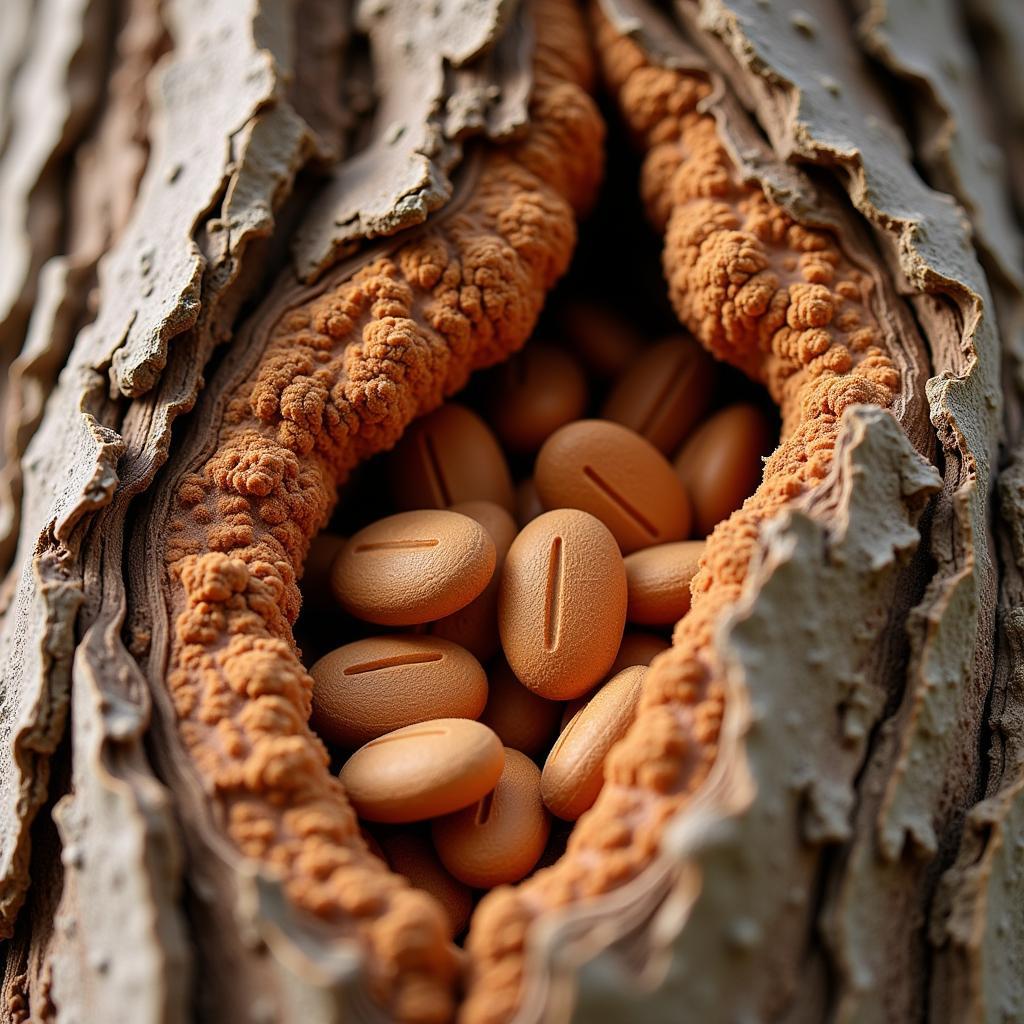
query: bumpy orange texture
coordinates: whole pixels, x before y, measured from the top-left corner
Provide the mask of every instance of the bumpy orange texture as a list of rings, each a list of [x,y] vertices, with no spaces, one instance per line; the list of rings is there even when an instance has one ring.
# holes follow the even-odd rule
[[[431,409],[464,384],[473,369],[496,362],[521,345],[533,329],[546,293],[568,266],[576,239],[575,214],[592,201],[601,167],[603,125],[586,91],[593,73],[583,21],[569,0],[544,0],[537,4],[538,41],[529,133],[514,145],[487,148],[469,199],[393,251],[274,324],[258,368],[230,402],[211,458],[178,488],[166,551],[175,620],[168,678],[184,743],[240,851],[280,874],[294,903],[363,943],[371,992],[393,1018],[413,1022],[444,1021],[454,1013],[457,961],[441,906],[391,872],[368,851],[340,782],[328,770],[327,752],[308,726],[312,684],[298,657],[291,630],[300,605],[298,580],[311,539],[329,520],[339,483],[358,461],[393,444],[412,418]]]
[[[854,402],[891,406],[901,382],[871,311],[871,281],[848,260],[831,234],[801,226],[756,187],[742,183],[710,117],[697,111],[698,102],[712,91],[702,76],[652,66],[638,46],[597,16],[595,30],[604,75],[645,155],[641,187],[649,215],[665,236],[663,265],[678,318],[715,356],[733,363],[768,388],[783,413],[783,442],[767,462],[762,486],[712,534],[693,586],[692,611],[676,627],[673,648],[648,672],[636,722],[606,762],[606,784],[595,806],[579,820],[562,859],[516,888],[496,890],[483,900],[470,927],[470,987],[459,1017],[468,1024],[489,1024],[510,1019],[518,1004],[523,983],[524,947],[532,921],[545,910],[598,896],[636,876],[655,857],[664,823],[687,803],[714,761],[723,707],[723,687],[710,650],[711,628],[720,612],[738,597],[762,522],[820,481],[828,473],[842,411]]]

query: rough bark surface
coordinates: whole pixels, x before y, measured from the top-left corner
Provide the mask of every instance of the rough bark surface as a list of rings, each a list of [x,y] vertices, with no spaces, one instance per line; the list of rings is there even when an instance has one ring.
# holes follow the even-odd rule
[[[6,0],[0,41],[0,511],[0,929],[6,953],[0,1014],[13,1021],[622,1021],[1017,1020],[1024,1012],[1024,292],[1024,16],[1015,0],[803,0],[645,0],[335,3],[330,0]],[[463,953],[446,942],[440,908],[373,857],[308,719],[310,687],[293,636],[304,556],[354,465],[396,442],[407,424],[527,341],[549,291],[567,268],[603,171],[604,117],[619,119],[634,145],[639,192],[662,246],[665,289],[679,319],[710,351],[764,385],[780,407],[784,433],[757,493],[711,537],[688,616],[649,675],[636,723],[608,761],[607,784],[558,863],[480,903]]]

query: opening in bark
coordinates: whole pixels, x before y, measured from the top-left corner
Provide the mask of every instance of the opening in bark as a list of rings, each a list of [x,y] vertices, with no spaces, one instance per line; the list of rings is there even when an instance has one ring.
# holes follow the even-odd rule
[[[539,449],[552,433],[573,421],[609,417],[656,444],[669,461],[677,458],[696,435],[698,448],[687,457],[691,465],[711,464],[697,486],[726,492],[682,536],[662,537],[645,514],[587,463],[581,473],[641,526],[649,555],[665,550],[663,574],[692,577],[707,532],[734,510],[760,483],[761,460],[775,448],[778,436],[778,411],[763,387],[724,362],[708,359],[679,322],[665,296],[657,236],[647,224],[638,198],[636,153],[613,118],[608,153],[612,155],[596,207],[580,225],[581,241],[569,272],[547,302],[540,323],[521,353],[492,369],[481,372],[447,401],[470,411],[495,435],[516,487],[515,525],[498,527],[499,556],[493,580],[496,589],[506,551],[517,533],[545,509],[532,484]],[[412,438],[358,466],[342,488],[330,523],[312,542],[302,583],[303,605],[294,630],[304,663],[321,691],[345,687],[332,664],[344,646],[375,638],[437,635],[465,643],[490,680],[490,701],[478,717],[496,731],[507,748],[524,752],[540,770],[570,736],[584,706],[616,675],[630,666],[645,666],[670,645],[672,629],[685,612],[665,614],[664,608],[629,608],[622,644],[611,668],[571,701],[552,701],[533,693],[509,669],[499,642],[496,594],[481,594],[489,635],[481,638],[478,624],[428,621],[383,628],[346,611],[331,577],[349,537],[404,509],[454,509],[485,520],[476,507],[492,499],[490,517],[500,516],[489,481],[464,474],[450,481],[451,469],[459,473],[457,442],[442,429],[424,430],[416,420]],[[437,855],[429,820],[401,825],[362,821],[363,837],[385,864],[439,901],[450,921],[453,940],[462,946],[471,927],[468,910],[487,891],[456,878]],[[538,587],[545,608],[537,645],[549,652],[556,647],[564,539],[556,534],[550,542]],[[551,835],[524,878],[554,864],[563,853],[575,823],[544,809]],[[344,665],[345,678],[381,667],[442,661],[442,653],[398,653]],[[438,539],[352,541],[346,548],[352,553],[436,548]],[[333,722],[320,734],[331,754],[331,771],[337,773],[359,744],[334,742],[339,725]],[[497,804],[493,788],[469,808],[476,827],[488,824]],[[424,479],[416,498],[409,497],[408,449],[422,462]],[[636,692],[615,728],[624,733],[636,699]],[[386,715],[376,727],[383,734],[395,721]],[[345,711],[320,707],[321,718]],[[463,685],[459,676],[448,676],[447,686]],[[446,440],[455,445],[445,453],[438,449]],[[408,707],[410,722],[423,711]],[[318,726],[315,688],[313,726]],[[630,261],[615,258],[628,250]]]
[[[906,317],[845,210],[830,210],[834,231],[797,222],[740,168],[706,104],[715,97],[707,74],[656,67],[598,16],[594,32],[606,82],[641,157],[643,213],[664,242],[632,238],[626,262],[618,238],[647,231],[619,200],[635,194],[635,163],[613,164],[604,203],[584,228],[576,267],[535,329],[547,294],[570,265],[578,216],[591,207],[601,161],[602,124],[586,92],[588,50],[575,9],[552,0],[536,53],[530,131],[522,140],[469,154],[455,199],[422,229],[384,243],[307,287],[286,282],[264,302],[238,338],[239,359],[215,381],[177,482],[165,551],[172,619],[167,680],[181,741],[218,799],[229,835],[242,854],[274,869],[291,903],[364,943],[369,993],[402,1020],[448,1019],[462,964],[445,937],[462,930],[474,890],[488,889],[467,937],[466,1021],[504,1020],[526,1001],[544,998],[525,975],[530,927],[541,917],[611,913],[628,929],[656,910],[672,883],[660,852],[664,828],[713,778],[729,687],[713,644],[714,629],[741,594],[764,525],[831,477],[844,409],[874,404],[912,421],[919,411],[913,331],[895,343]],[[557,732],[554,713],[549,734],[503,744],[489,724],[482,665],[497,654],[493,634],[476,660],[449,640],[470,629],[462,612],[483,597],[503,555],[496,597],[506,667],[489,665],[491,688],[536,708],[561,703],[578,768],[548,782],[537,766]],[[672,640],[640,683],[665,597],[653,586],[645,613],[629,608],[625,554],[642,564],[653,538],[675,544],[711,535]],[[461,886],[432,870],[445,909],[384,871],[373,849],[406,875],[431,852],[421,826],[399,835],[395,826],[436,818],[430,836],[450,867],[478,822],[515,821],[518,854],[512,878],[485,843],[459,864]],[[356,686],[402,670],[419,681],[407,692],[381,684],[371,691],[376,720],[366,720],[370,701],[314,684],[295,654],[296,634],[313,677],[337,672]],[[529,381],[543,359],[539,382],[560,381],[564,417],[535,407],[536,388],[520,389],[529,416],[503,413],[502,390]],[[763,483],[742,462],[771,448],[758,386],[781,408],[781,442],[765,463]],[[635,410],[675,373],[688,382],[671,418]],[[573,704],[605,680],[592,704],[601,742],[577,743],[583,711]],[[456,671],[465,685],[442,688],[446,704],[429,712],[429,671]],[[346,640],[360,643],[359,663],[393,659],[380,673],[344,674]],[[545,652],[546,584],[557,589],[558,650]],[[645,626],[624,645],[634,661],[611,679],[626,617]],[[393,787],[394,751],[412,737],[414,766]],[[382,641],[323,607],[333,591]],[[374,575],[359,560],[398,550],[396,573]],[[733,404],[703,422],[714,397],[708,352],[721,362],[718,398]],[[472,372],[500,363],[533,336],[518,365],[470,380]],[[491,512],[415,511],[482,499]],[[730,129],[759,146],[726,96]],[[596,576],[572,560],[581,549],[601,565]],[[521,506],[531,520],[519,536],[508,515]],[[333,748],[330,758],[309,730],[309,714]],[[338,538],[364,528],[357,556]],[[293,634],[304,565],[306,610]],[[430,572],[414,571],[413,553],[433,560]],[[578,825],[553,828],[546,808]],[[573,574],[588,581],[570,601]],[[308,544],[338,508],[331,530]],[[632,389],[652,371],[656,387]],[[693,334],[644,345],[681,329]],[[460,587],[468,602],[444,603]]]

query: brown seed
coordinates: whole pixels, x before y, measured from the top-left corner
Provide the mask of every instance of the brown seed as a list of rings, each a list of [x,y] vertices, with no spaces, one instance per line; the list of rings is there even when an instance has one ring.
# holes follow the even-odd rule
[[[671,644],[664,638],[656,634],[638,631],[625,632],[617,655],[606,677],[612,679],[625,669],[635,666],[648,667],[657,655],[670,648]],[[575,715],[594,696],[591,692],[564,704],[559,726],[560,735]]]
[[[352,754],[341,770],[339,777],[357,814],[368,821],[388,823],[405,823],[424,820],[453,812],[476,802],[495,787],[502,771],[505,755],[503,746],[493,731],[476,721],[457,718],[444,718],[401,728],[371,741]]]
[[[488,532],[474,519],[449,510],[422,510],[385,517],[357,532],[345,545],[332,567],[332,588],[337,599],[350,614],[376,624],[401,626],[417,624],[441,618],[463,608],[483,591],[494,574],[496,548]]]
[[[690,530],[690,508],[685,490],[668,461],[650,443],[628,428],[603,420],[578,420],[558,430],[546,441],[537,458],[534,480],[542,503],[547,508],[578,508],[595,515],[609,528],[625,554],[640,548],[685,538]]]
[[[311,724],[323,739],[352,749],[396,729],[439,718],[478,718],[485,706],[488,692],[486,675],[480,663],[463,647],[436,637],[400,634],[363,639],[340,647],[317,661],[309,671],[314,681]]]
[[[518,485],[516,492],[516,513],[518,526],[521,529],[538,516],[544,512],[532,478],[527,478]]]
[[[543,769],[541,787],[544,802],[552,813],[566,820],[575,820],[594,804],[604,782],[603,769],[606,756],[611,748],[626,732],[634,717],[646,668],[635,666],[624,670],[604,684],[576,714],[563,731],[549,755]]]
[[[562,322],[569,346],[576,352],[591,373],[604,378],[619,378],[643,349],[643,337],[628,323],[611,310],[582,303],[574,303],[566,309]]]
[[[563,509],[543,514],[528,525],[514,541],[507,556],[499,590],[499,625],[502,645],[510,667],[521,682],[542,697],[553,700],[570,699],[584,693],[605,675],[617,652],[625,619],[626,597],[625,569],[615,539],[602,523],[589,514],[573,509]]]
[[[698,569],[698,564],[706,543],[702,541],[681,541],[647,548],[633,553],[625,558],[628,597],[627,620],[642,625],[673,625],[690,610],[690,582]]]
[[[742,505],[743,501],[754,492],[761,480],[763,467],[762,457],[769,452],[773,441],[773,431],[770,422],[760,409],[751,404],[734,404],[718,412],[702,424],[689,438],[675,459],[675,468],[688,493],[693,507],[695,531],[701,536],[707,536],[715,526]]]
[[[391,457],[389,468],[393,495],[397,506],[403,509],[445,508],[461,502],[477,500],[491,501],[513,512],[515,507],[513,485],[505,457],[492,432],[478,415],[459,405],[449,402],[427,416],[412,423]]]
[[[336,601],[331,590],[331,570],[334,560],[345,544],[345,538],[324,530],[314,538],[310,545],[304,564],[301,588],[304,609],[323,610],[336,608]]]
[[[544,699],[523,685],[516,677],[503,658],[490,671],[488,679],[488,699],[480,720],[494,730],[506,747],[511,747],[532,757],[547,748],[561,715],[562,704]]]
[[[472,806],[432,822],[432,833],[435,846],[442,863],[456,878],[476,888],[488,888],[521,880],[534,867],[544,850],[550,831],[550,820],[541,798],[539,768],[518,750],[506,749],[504,768],[496,789]]]
[[[404,828],[380,834],[380,842],[387,861],[392,870],[404,875],[413,885],[434,897],[442,906],[449,921],[449,935],[453,938],[461,933],[467,925],[473,906],[473,895],[470,889],[451,875],[442,865],[429,838],[418,831]]]
[[[561,426],[580,417],[586,408],[587,398],[586,381],[576,361],[564,351],[531,344],[501,368],[492,388],[488,418],[498,436],[509,451],[517,453],[531,453],[537,451],[547,437]]]
[[[601,416],[626,426],[644,437],[664,454],[673,453],[707,409],[713,393],[714,363],[710,356],[690,337],[678,336],[664,341],[645,351],[618,382],[604,405]]]
[[[464,647],[482,662],[488,662],[498,651],[500,646],[497,617],[498,588],[506,554],[517,532],[516,523],[505,509],[491,502],[475,501],[453,505],[451,510],[470,517],[483,526],[493,541],[496,549],[496,563],[491,579],[478,597],[461,609],[427,626],[427,633],[447,639]]]
[[[637,665],[648,666],[657,655],[671,646],[669,642],[662,637],[655,634],[637,631],[630,631],[625,633],[617,655],[609,671],[610,676],[616,674],[625,668]]]

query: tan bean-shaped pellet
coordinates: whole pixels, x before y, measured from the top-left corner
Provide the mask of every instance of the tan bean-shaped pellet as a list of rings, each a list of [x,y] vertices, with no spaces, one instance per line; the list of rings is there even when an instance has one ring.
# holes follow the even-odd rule
[[[407,626],[439,619],[466,606],[484,590],[494,573],[497,552],[489,534],[475,519],[447,510],[423,510],[396,514],[377,521],[354,534],[334,561],[331,584],[336,598],[348,612],[360,619],[382,625]]]
[[[689,501],[684,486],[668,461],[653,445],[628,428],[604,420],[579,420],[558,430],[546,441],[537,458],[534,479],[542,504],[548,509],[573,508],[584,510],[599,518],[611,530],[625,555],[640,548],[686,538],[691,522]]]
[[[527,478],[518,485],[516,491],[516,516],[518,525],[521,529],[538,516],[544,512],[532,478]]]
[[[515,749],[506,749],[504,769],[496,788],[471,807],[439,819],[431,824],[434,844],[443,865],[458,879],[475,888],[488,888],[518,881],[531,871],[544,851],[550,831],[550,819],[541,797],[539,768],[527,757]]]
[[[438,718],[478,718],[486,705],[488,690],[486,675],[478,660],[465,649],[446,640],[429,636],[399,634],[362,639],[338,648],[318,660],[309,671],[314,681],[311,725],[323,739],[352,749],[393,730]]]
[[[664,341],[645,351],[619,381],[607,399],[602,411],[603,417],[628,427],[644,437],[665,454],[673,453],[707,409],[713,394],[714,362],[701,346],[689,337],[679,336]]]
[[[480,720],[494,730],[504,744],[533,757],[547,748],[561,716],[563,706],[558,702],[544,699],[523,685],[516,677],[504,659],[500,659],[488,674],[488,699]]]
[[[410,425],[391,457],[389,468],[392,492],[396,505],[403,509],[446,508],[457,503],[476,500],[492,501],[511,512],[515,511],[514,488],[505,457],[493,433],[479,416],[462,406],[449,403]]]
[[[586,408],[587,400],[586,381],[576,361],[566,352],[544,346],[528,345],[526,349],[503,366],[492,386],[491,400],[487,409],[488,419],[501,441],[511,453],[531,453],[537,451],[547,437],[561,426],[580,417]]]
[[[451,511],[469,516],[483,526],[493,540],[496,551],[495,569],[490,581],[478,597],[461,609],[427,626],[427,633],[447,639],[464,647],[482,662],[488,662],[500,648],[497,617],[498,591],[501,573],[507,552],[517,533],[516,524],[509,512],[492,502],[475,501],[461,503],[452,507]]]
[[[688,439],[675,459],[675,468],[688,493],[693,507],[695,532],[702,536],[710,534],[714,527],[742,505],[760,483],[763,469],[762,456],[769,454],[774,434],[771,424],[763,412],[754,405],[738,403],[721,410],[700,425]]]
[[[331,588],[331,571],[334,561],[346,542],[344,537],[324,530],[315,537],[311,543],[305,560],[301,583],[302,589],[303,607],[316,610],[324,610],[337,607]]]
[[[638,631],[627,631],[623,637],[619,650],[608,674],[613,675],[628,667],[639,665],[648,667],[657,655],[671,646],[667,640],[656,634]]]
[[[508,552],[499,590],[499,624],[502,646],[508,663],[519,680],[540,696],[552,700],[567,700],[583,694],[603,678],[617,653],[625,620],[626,600],[625,568],[615,539],[604,525],[592,515],[572,508],[544,513],[521,531]]]
[[[352,754],[342,768],[339,777],[357,814],[367,821],[398,824],[425,820],[456,811],[479,800],[497,785],[505,759],[504,747],[494,732],[479,722],[458,718],[443,718],[401,728],[371,741]]]
[[[656,656],[671,646],[669,642],[662,637],[652,633],[633,631],[625,634],[615,659],[607,675],[609,679],[617,675],[625,669],[636,666],[648,667]],[[563,732],[576,713],[588,703],[594,693],[589,693],[564,704],[559,726],[559,735]],[[488,700],[490,702],[490,678]]]
[[[569,346],[577,353],[589,371],[602,378],[619,378],[643,350],[643,339],[638,331],[611,310],[575,302],[565,310],[562,322]]]
[[[603,770],[605,758],[613,745],[625,734],[635,715],[646,667],[635,666],[624,670],[604,684],[575,715],[562,732],[548,756],[542,772],[541,789],[545,805],[557,816],[566,820],[575,820],[593,805],[604,783]]]
[[[630,622],[642,625],[673,625],[690,610],[690,582],[698,569],[699,560],[704,551],[705,541],[681,541],[647,548],[633,553],[625,558],[628,597],[627,618]]]
[[[467,924],[473,907],[473,895],[468,886],[454,878],[441,863],[430,839],[419,831],[405,828],[381,834],[379,841],[387,862],[392,870],[405,876],[413,885],[434,897],[442,906],[449,921],[449,936],[453,938],[461,933]]]

